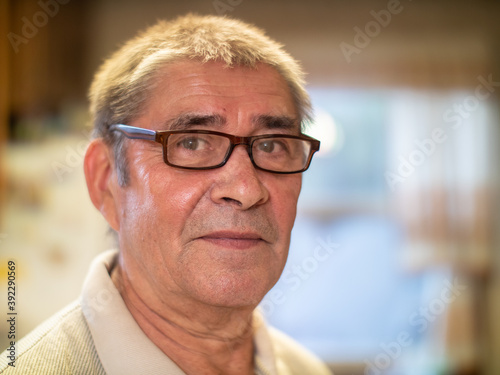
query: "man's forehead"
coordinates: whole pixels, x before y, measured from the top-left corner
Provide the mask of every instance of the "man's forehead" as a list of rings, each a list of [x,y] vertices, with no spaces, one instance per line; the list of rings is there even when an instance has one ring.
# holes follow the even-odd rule
[[[262,63],[258,63],[254,66],[235,65],[229,66],[223,62],[213,61],[204,62],[195,60],[187,60],[183,59],[175,62],[171,62],[157,72],[155,79],[155,84],[161,92],[162,90],[170,91],[171,86],[184,91],[197,89],[199,94],[203,94],[203,89],[212,90],[219,90],[219,93],[223,94],[239,87],[244,87],[249,91],[256,88],[264,93],[291,98],[292,96],[291,90],[284,77],[273,67],[268,64]],[[176,93],[181,95],[185,93],[180,92]]]
[[[246,74],[250,74],[253,72],[257,75],[271,73],[280,79],[284,79],[277,69],[268,63],[258,62],[253,65],[235,64],[229,65],[224,62],[216,60],[203,61],[199,59],[190,59],[183,58],[167,62],[164,66],[159,68],[158,72],[162,75],[169,76],[173,75],[188,76],[190,75],[192,71],[203,72],[214,74],[225,74],[234,72],[240,70],[244,70]]]
[[[290,88],[282,76],[271,66],[261,63],[254,67],[239,66],[229,67],[222,63],[217,62],[181,61],[169,64],[158,73],[151,100],[157,102],[158,106],[168,108],[163,118],[156,118],[154,122],[158,129],[167,130],[180,130],[189,128],[193,126],[203,126],[224,127],[228,122],[228,114],[231,108],[226,106],[232,104],[246,109],[250,122],[258,128],[277,129],[287,131],[296,132],[300,130],[300,122]]]

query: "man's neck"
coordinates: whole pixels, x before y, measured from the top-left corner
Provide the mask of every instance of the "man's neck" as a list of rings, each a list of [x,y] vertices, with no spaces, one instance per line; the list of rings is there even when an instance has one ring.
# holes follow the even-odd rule
[[[205,375],[220,374],[253,374],[253,355],[254,351],[253,344],[252,309],[234,309],[210,306],[194,301],[173,304],[163,301],[152,308],[141,298],[117,263],[111,274],[113,282],[120,292],[128,309],[140,327],[153,343],[158,347],[187,374],[201,374]]]

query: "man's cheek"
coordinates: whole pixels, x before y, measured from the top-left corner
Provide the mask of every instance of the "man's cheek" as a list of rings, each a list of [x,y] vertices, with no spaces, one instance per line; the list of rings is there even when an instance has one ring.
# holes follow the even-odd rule
[[[300,191],[300,181],[295,181],[291,180],[289,184],[283,185],[275,193],[275,201],[279,202],[278,214],[282,213],[285,215],[284,219],[290,218],[293,223],[295,217],[297,206],[297,202],[299,197]]]

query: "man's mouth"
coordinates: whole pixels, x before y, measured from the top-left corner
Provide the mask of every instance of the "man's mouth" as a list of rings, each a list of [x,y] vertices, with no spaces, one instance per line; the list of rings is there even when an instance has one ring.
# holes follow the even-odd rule
[[[227,248],[243,250],[256,246],[265,242],[259,234],[251,232],[222,231],[221,231],[217,232],[213,232],[203,236],[199,237],[200,240],[206,241],[214,245]]]

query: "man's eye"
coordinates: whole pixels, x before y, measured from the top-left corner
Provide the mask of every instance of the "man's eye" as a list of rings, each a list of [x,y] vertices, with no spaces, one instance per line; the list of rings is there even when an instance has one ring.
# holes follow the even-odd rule
[[[258,146],[259,151],[261,151],[267,153],[274,153],[283,151],[284,147],[284,145],[276,140],[266,140],[259,143]]]
[[[181,147],[188,150],[195,151],[201,149],[205,146],[204,143],[207,143],[206,142],[196,137],[188,137],[190,138],[185,138],[179,141],[177,144]]]

